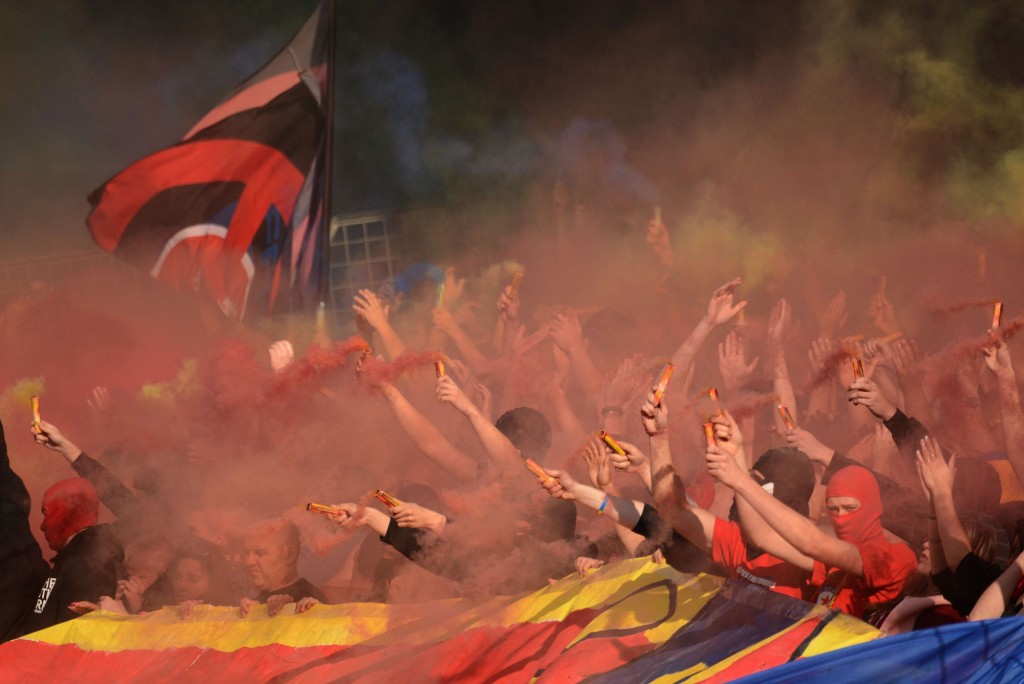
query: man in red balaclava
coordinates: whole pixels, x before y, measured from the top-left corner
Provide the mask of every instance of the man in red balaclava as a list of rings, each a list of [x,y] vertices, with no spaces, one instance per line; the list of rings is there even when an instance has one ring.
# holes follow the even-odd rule
[[[26,620],[25,632],[37,631],[72,618],[78,614],[70,609],[70,603],[81,601],[98,602],[102,595],[114,596],[124,554],[121,547],[108,525],[98,525],[99,500],[93,485],[83,478],[71,478],[56,483],[45,492],[42,503],[43,520],[40,527],[50,548],[57,552],[52,561],[52,569],[44,581]]]
[[[880,604],[898,598],[905,581],[916,569],[915,553],[905,544],[890,543],[884,535],[881,520],[883,510],[877,482],[871,472],[861,466],[849,466],[837,472],[826,487],[826,506],[836,535],[839,540],[855,547],[860,557],[861,573],[854,572],[855,568],[843,568],[816,560],[811,583],[820,586],[816,602],[859,617],[870,604]]]
[[[882,504],[877,482],[869,470],[859,466],[847,466],[833,475],[826,488],[826,506],[837,536],[833,537],[818,528],[815,523],[786,506],[766,492],[728,456],[710,451],[705,456],[710,473],[736,492],[778,533],[778,537],[764,539],[763,550],[812,572],[811,585],[818,588],[815,603],[862,618],[869,605],[892,601],[898,597],[906,580],[916,569],[916,556],[906,544],[888,542],[881,526]]]

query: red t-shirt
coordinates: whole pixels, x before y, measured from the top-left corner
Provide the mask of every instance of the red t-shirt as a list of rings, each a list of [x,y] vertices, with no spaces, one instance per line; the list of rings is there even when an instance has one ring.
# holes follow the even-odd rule
[[[821,561],[815,561],[811,581],[812,586],[818,587],[815,603],[861,618],[869,604],[879,604],[899,598],[905,581],[917,568],[917,559],[912,550],[904,544],[893,544],[880,537],[863,544],[855,544],[862,558],[863,577],[858,578],[845,571],[833,567],[828,569]]]
[[[721,565],[728,571],[731,578],[744,580],[750,583],[793,598],[804,599],[808,597],[810,573],[788,562],[767,553],[763,553],[754,559],[748,559],[747,546],[742,536],[740,524],[722,519],[715,519],[712,543],[712,559]]]

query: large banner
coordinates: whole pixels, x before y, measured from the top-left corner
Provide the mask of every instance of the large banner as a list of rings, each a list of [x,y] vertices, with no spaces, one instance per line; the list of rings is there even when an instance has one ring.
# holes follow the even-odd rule
[[[642,558],[607,566],[583,579],[573,576],[530,594],[484,600],[461,599],[401,605],[359,603],[316,607],[299,616],[289,606],[272,619],[261,606],[242,619],[237,608],[200,606],[191,618],[181,621],[171,607],[140,617],[98,612],[0,646],[0,681],[205,682],[435,682],[725,682],[802,658],[875,639],[880,633],[858,620],[745,584],[705,575],[685,575]]]

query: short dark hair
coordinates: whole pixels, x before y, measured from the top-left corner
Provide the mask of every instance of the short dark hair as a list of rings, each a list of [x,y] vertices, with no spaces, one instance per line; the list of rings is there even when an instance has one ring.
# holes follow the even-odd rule
[[[540,411],[529,407],[519,407],[507,411],[498,418],[495,425],[525,457],[542,462],[551,446],[552,440],[552,431],[550,423]]]

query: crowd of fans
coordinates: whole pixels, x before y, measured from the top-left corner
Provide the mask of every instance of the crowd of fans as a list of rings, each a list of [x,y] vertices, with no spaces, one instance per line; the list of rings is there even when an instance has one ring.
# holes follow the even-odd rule
[[[385,601],[392,598],[397,577],[429,572],[434,596],[532,590],[574,571],[584,576],[617,557],[650,556],[681,571],[715,574],[865,619],[890,634],[948,623],[1017,614],[1023,598],[1024,421],[1006,328],[998,323],[945,353],[926,356],[898,328],[882,288],[870,303],[877,336],[845,334],[846,300],[841,292],[817,320],[799,321],[784,299],[759,326],[748,322],[738,278],[713,291],[701,318],[669,357],[644,357],[628,314],[612,311],[551,310],[529,331],[520,312],[521,273],[508,277],[496,301],[496,328],[481,332],[481,318],[450,273],[428,321],[401,331],[390,316],[395,300],[365,289],[354,298],[362,359],[343,369],[370,391],[360,401],[375,401],[424,458],[412,472],[428,474],[372,497],[311,507],[345,537],[364,527],[374,532],[335,560],[340,572],[365,578],[364,591],[342,595],[304,579],[298,569],[303,536],[287,515],[234,529],[238,544],[148,509],[150,503],[45,419],[31,425],[36,443],[62,456],[78,476],[54,483],[41,497],[43,538],[56,555],[47,564],[29,525],[30,496],[2,448],[0,466],[0,633],[8,640],[97,609],[135,614],[174,605],[185,620],[201,605],[238,605],[243,616],[262,603],[271,616],[341,600]],[[271,366],[280,375],[296,364],[290,342],[270,346]],[[718,340],[717,368],[694,369],[712,337]],[[807,355],[807,379],[791,379],[788,365]],[[101,502],[116,516],[116,523],[99,524]],[[693,377],[718,377],[713,388],[694,386]],[[464,504],[467,499],[487,502],[487,516]],[[377,372],[403,363],[415,373]],[[494,406],[509,408],[493,420]]]

